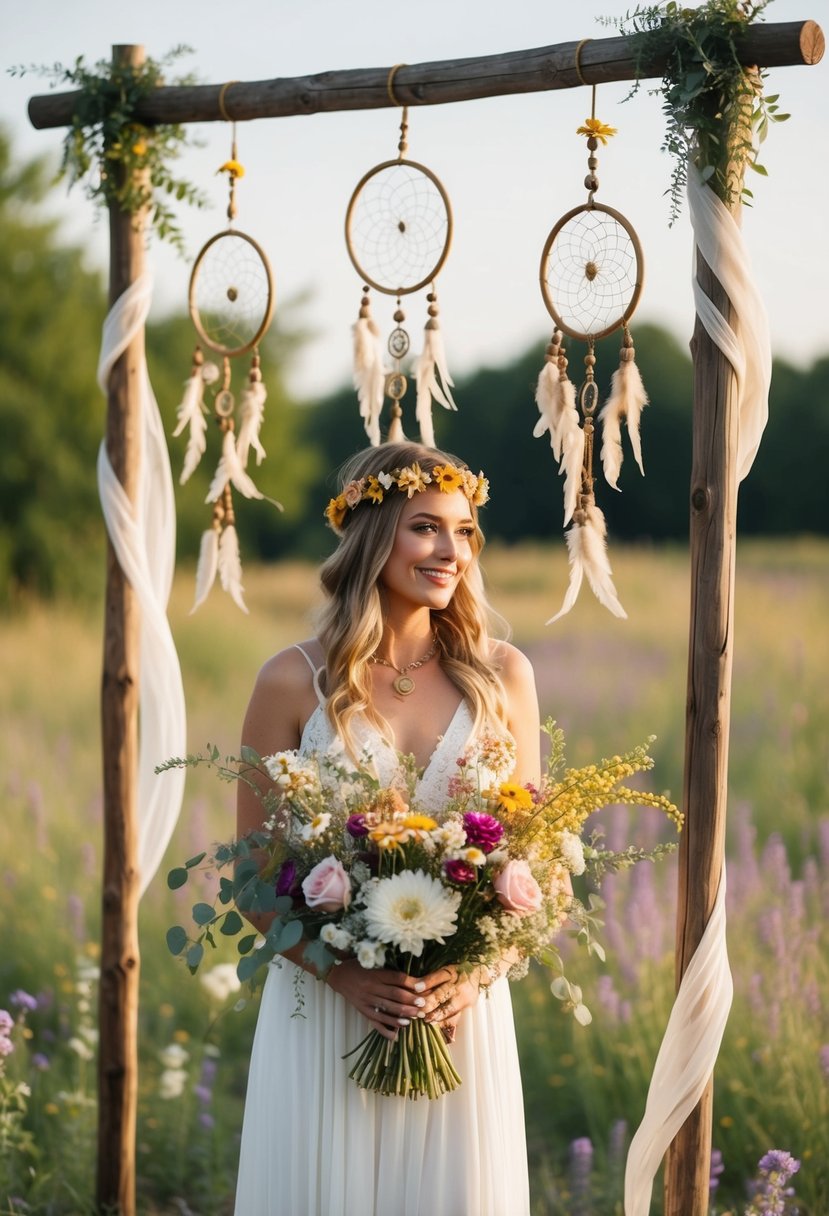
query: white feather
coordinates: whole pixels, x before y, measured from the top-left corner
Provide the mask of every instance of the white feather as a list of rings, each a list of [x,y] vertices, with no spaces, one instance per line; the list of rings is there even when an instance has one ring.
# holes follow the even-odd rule
[[[241,464],[236,448],[234,434],[230,429],[224,433],[222,454],[205,500],[207,502],[214,502],[219,498],[228,482],[244,496],[249,499],[265,499],[266,497],[256,486]],[[284,509],[280,504],[271,499],[266,499],[280,510]]]
[[[177,438],[189,424],[189,436],[182,471],[180,477],[180,484],[185,484],[199,463],[201,457],[206,449],[206,436],[207,424],[203,399],[204,382],[199,368],[186,382],[182,400],[177,409],[177,424],[172,436]]]
[[[432,399],[448,410],[458,410],[451,392],[454,383],[448,371],[444,345],[440,328],[431,320],[424,330],[424,345],[415,367],[416,391],[416,417],[420,429],[421,443],[434,448],[435,443],[432,419]]]
[[[195,597],[191,610],[191,614],[204,602],[215,580],[218,567],[219,539],[217,530],[212,527],[202,534],[198,561],[197,565]]]
[[[556,431],[556,438],[559,448],[561,461],[559,471],[565,477],[564,492],[564,527],[568,524],[573,516],[581,489],[585,446],[584,432],[579,423],[575,385],[569,379],[562,382],[560,387],[562,406]]]
[[[233,525],[228,525],[222,531],[218,548],[218,572],[223,589],[228,592],[233,600],[242,611],[249,613],[243,598],[243,588],[241,584],[242,572],[237,531]]]
[[[386,373],[383,364],[383,357],[378,327],[370,316],[361,316],[353,327],[354,345],[353,383],[357,393],[360,412],[371,446],[379,446],[381,441],[379,423],[384,397]]]
[[[603,514],[592,499],[578,515],[566,535],[570,568],[570,580],[564,602],[559,612],[545,623],[553,623],[573,607],[585,575],[590,586],[600,603],[616,616],[626,619],[627,615],[620,603],[612,579],[612,573],[606,546],[606,522]]]
[[[556,361],[546,361],[539,374],[536,387],[535,401],[539,409],[539,417],[533,431],[533,436],[537,438],[549,432],[552,445],[560,407],[561,387],[560,374]],[[560,461],[560,450],[556,455],[556,459]]]
[[[258,437],[264,418],[264,409],[267,393],[264,383],[260,381],[248,381],[241,393],[240,404],[240,427],[236,442],[236,450],[242,467],[247,465],[250,449],[253,448],[256,454],[256,462],[258,466],[267,455]]]
[[[640,471],[644,476],[640,434],[641,411],[649,400],[638,368],[632,359],[621,363],[612,378],[610,395],[600,415],[603,426],[603,439],[601,457],[606,479],[615,489],[622,462],[621,435],[621,419],[625,417],[632,449]]]

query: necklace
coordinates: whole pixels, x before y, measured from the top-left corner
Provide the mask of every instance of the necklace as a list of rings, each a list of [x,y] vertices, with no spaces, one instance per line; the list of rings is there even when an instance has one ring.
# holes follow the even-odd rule
[[[370,661],[390,668],[398,672],[398,676],[392,681],[392,686],[396,692],[402,696],[409,696],[415,690],[415,681],[406,673],[420,668],[434,656],[438,647],[438,642],[435,634],[431,647],[427,653],[419,659],[401,668],[376,654],[371,655]]]

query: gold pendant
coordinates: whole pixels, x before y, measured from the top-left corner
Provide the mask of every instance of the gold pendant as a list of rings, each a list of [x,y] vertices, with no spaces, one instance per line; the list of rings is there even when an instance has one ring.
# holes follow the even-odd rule
[[[415,683],[413,679],[405,674],[402,674],[393,680],[393,687],[396,692],[403,696],[408,696],[414,691]]]

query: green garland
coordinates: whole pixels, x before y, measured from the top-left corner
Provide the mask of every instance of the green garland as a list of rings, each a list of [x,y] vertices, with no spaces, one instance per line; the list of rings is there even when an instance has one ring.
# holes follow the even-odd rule
[[[748,204],[753,196],[744,179],[747,167],[764,176],[767,172],[757,159],[758,147],[766,137],[770,123],[783,121],[790,116],[779,112],[778,95],[763,96],[764,71],[745,68],[740,61],[740,47],[748,25],[760,16],[771,0],[708,0],[696,8],[687,8],[672,0],[662,4],[640,7],[618,19],[605,19],[632,38],[638,76],[658,57],[667,59],[662,85],[651,92],[662,95],[667,127],[662,146],[674,159],[670,190],[670,225],[679,217],[687,178],[688,156],[729,209],[741,199]],[[629,97],[639,89],[638,79]]]
[[[70,69],[58,64],[51,67],[10,68],[13,76],[32,71],[50,77],[53,86],[72,85],[80,91],[70,127],[65,137],[58,179],[83,182],[87,197],[102,206],[119,208],[133,216],[147,207],[152,231],[184,253],[184,239],[171,204],[173,200],[200,207],[206,206],[206,196],[190,182],[175,177],[168,166],[191,143],[182,124],[144,125],[135,120],[136,107],[164,83],[163,70],[182,55],[192,53],[190,47],[178,46],[160,60],[147,59],[141,66],[122,65],[103,60],[89,67],[80,56]],[[194,83],[190,77],[175,79],[174,84]]]

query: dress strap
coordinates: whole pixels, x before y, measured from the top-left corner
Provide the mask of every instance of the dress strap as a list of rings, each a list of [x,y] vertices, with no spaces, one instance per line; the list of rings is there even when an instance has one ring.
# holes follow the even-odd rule
[[[317,696],[319,703],[324,706],[326,699],[320,687],[319,678],[322,672],[324,672],[324,666],[317,668],[313,660],[306,650],[299,644],[294,644],[294,646],[304,657],[311,671],[314,690]]]

